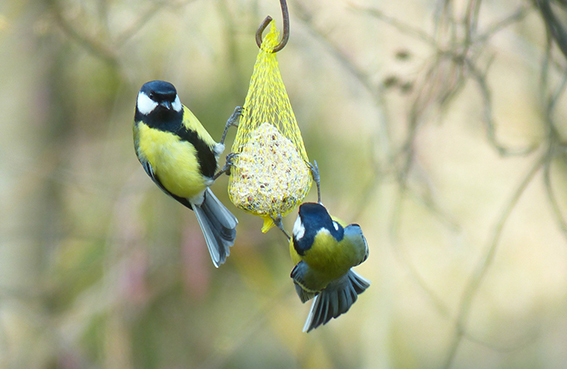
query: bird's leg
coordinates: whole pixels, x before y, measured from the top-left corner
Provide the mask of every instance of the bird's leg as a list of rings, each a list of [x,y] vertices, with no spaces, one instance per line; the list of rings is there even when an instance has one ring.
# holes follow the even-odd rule
[[[215,180],[223,174],[225,173],[230,176],[230,170],[233,165],[233,161],[234,157],[238,155],[237,153],[228,153],[226,157],[226,161],[224,166],[213,176],[213,181]]]
[[[217,145],[219,148],[217,153],[216,151],[216,155],[220,155],[224,149],[224,144],[227,134],[228,130],[231,126],[238,127],[240,117],[242,113],[243,108],[241,106],[237,106],[231,115],[228,119],[226,123],[225,128],[220,141]],[[232,160],[237,153],[229,153],[226,157],[226,162],[219,172],[216,173],[213,177],[213,181],[225,173],[230,176],[230,169],[233,164]]]
[[[317,187],[318,197],[318,203],[321,203],[321,197],[320,180],[320,176],[318,166],[316,161],[314,159],[314,163],[312,164],[308,162],[308,165],[310,169],[313,179],[315,182]]]
[[[231,126],[238,127],[239,121],[239,119],[242,113],[243,108],[241,106],[237,106],[234,110],[230,117],[228,119],[226,123],[225,128],[220,141],[220,144],[224,145],[224,142],[226,138],[228,130]]]
[[[283,226],[282,219],[281,215],[278,213],[276,217],[270,215],[276,227],[280,229],[284,234],[289,241],[291,238],[287,232],[285,230]]]

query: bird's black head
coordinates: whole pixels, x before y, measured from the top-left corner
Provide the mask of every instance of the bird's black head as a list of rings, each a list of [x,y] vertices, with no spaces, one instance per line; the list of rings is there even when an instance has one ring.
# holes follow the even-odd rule
[[[299,208],[298,216],[293,229],[293,240],[296,251],[301,255],[312,246],[315,237],[323,228],[327,231],[338,241],[342,240],[344,233],[343,227],[338,222],[334,221],[326,209],[322,204],[318,203],[307,202],[302,204]]]
[[[176,89],[171,83],[157,80],[145,83],[140,90],[137,99],[135,120],[140,121],[142,120],[147,123],[155,123],[171,121],[182,115],[183,108],[177,93]]]

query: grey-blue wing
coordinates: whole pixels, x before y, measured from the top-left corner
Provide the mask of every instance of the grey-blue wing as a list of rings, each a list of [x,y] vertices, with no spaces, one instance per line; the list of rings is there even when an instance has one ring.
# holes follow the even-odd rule
[[[369,254],[369,250],[367,242],[364,236],[360,226],[357,224],[352,224],[344,228],[344,237],[349,240],[357,252],[357,255],[354,266],[358,265],[366,260]]]
[[[293,280],[295,287],[297,293],[302,303],[304,303],[309,300],[316,296],[317,291],[312,291],[305,287],[305,275],[307,272],[309,267],[304,261],[300,261],[294,268],[291,273],[290,276]]]

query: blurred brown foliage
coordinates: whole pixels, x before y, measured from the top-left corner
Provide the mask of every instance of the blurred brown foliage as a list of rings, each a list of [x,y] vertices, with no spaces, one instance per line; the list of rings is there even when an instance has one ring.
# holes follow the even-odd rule
[[[398,1],[290,0],[291,39],[277,57],[311,160],[317,160],[321,171],[323,201],[334,215],[362,226],[370,246],[370,259],[357,270],[374,283],[347,314],[308,334],[300,332],[308,310],[295,295],[289,274],[292,267],[284,236],[275,230],[260,234],[261,220],[232,208],[240,221],[237,241],[225,266],[213,268],[193,214],[156,189],[137,162],[132,147],[131,126],[137,89],[149,79],[164,79],[176,84],[182,99],[217,138],[235,105],[242,104],[257,50],[253,33],[266,14],[281,22],[277,0],[95,0],[46,0],[33,2],[9,2],[0,6],[0,210],[0,368],[477,368],[563,368],[567,362],[566,127],[564,32],[567,16],[563,1],[402,0]],[[224,177],[213,188],[230,208]]]

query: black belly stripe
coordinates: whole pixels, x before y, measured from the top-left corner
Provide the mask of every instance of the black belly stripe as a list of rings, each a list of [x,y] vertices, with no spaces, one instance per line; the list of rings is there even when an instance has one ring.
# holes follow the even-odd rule
[[[174,133],[182,139],[180,140],[186,141],[190,143],[195,147],[197,154],[197,158],[201,169],[201,173],[205,176],[211,178],[213,177],[216,171],[217,164],[217,160],[215,155],[210,147],[198,136],[197,132],[192,130],[188,130],[185,126],[181,125],[180,129]]]
[[[183,141],[189,142],[195,147],[197,154],[197,159],[202,174],[206,177],[212,178],[216,172],[217,164],[217,160],[212,148],[203,141],[199,136],[196,131],[189,130],[182,124],[183,116],[183,111],[179,112],[171,110],[167,110],[158,106],[150,115],[143,115],[136,111],[135,120],[143,122],[150,127],[158,130],[175,134]]]

